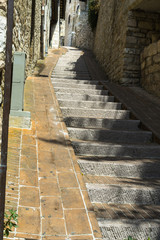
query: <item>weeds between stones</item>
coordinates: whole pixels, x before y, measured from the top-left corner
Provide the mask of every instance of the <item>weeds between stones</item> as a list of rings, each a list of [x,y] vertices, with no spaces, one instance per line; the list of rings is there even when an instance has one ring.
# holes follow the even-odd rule
[[[17,226],[18,220],[18,214],[16,214],[16,210],[10,209],[9,212],[11,214],[7,214],[5,213],[4,217],[5,215],[4,226],[4,236],[8,237],[11,231],[12,231],[12,227],[13,228],[19,227]]]

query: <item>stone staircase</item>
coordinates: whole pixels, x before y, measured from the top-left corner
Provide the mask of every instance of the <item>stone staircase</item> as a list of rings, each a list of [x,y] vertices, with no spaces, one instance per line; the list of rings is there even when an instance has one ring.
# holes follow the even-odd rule
[[[92,203],[104,240],[123,240],[129,236],[132,236],[138,240],[147,240],[149,236],[153,240],[160,240],[160,145],[152,141],[152,132],[139,129],[140,121],[131,119],[130,111],[123,109],[121,103],[115,101],[114,96],[110,96],[109,93],[98,81],[92,80],[86,65],[81,51],[73,48],[69,48],[67,53],[60,58],[58,63],[52,74],[51,80],[64,118],[73,147],[78,159],[79,164],[84,175],[84,178],[90,199]]]

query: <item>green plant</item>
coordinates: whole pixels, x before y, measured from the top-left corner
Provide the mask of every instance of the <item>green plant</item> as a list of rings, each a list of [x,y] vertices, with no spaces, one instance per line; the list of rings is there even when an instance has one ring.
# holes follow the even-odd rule
[[[17,217],[18,219],[18,214],[16,214],[16,211],[12,209],[10,209],[9,212],[11,214],[6,214],[5,212],[4,217],[5,217],[4,224],[4,236],[8,237],[10,232],[12,231],[12,228],[16,228],[17,226],[18,221]]]
[[[100,1],[98,0],[89,0],[88,16],[88,20],[93,31],[96,27],[98,19],[98,15],[100,7]]]
[[[137,240],[135,239],[130,236],[129,235],[128,239],[124,239],[127,240]]]

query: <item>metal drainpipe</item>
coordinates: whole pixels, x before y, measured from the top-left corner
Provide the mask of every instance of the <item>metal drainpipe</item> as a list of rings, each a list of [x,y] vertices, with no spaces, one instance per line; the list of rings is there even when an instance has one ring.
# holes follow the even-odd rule
[[[12,73],[12,46],[13,26],[13,20],[14,4],[14,0],[8,0],[7,13],[7,22],[6,43],[6,50],[5,71],[5,77],[4,96],[3,113],[2,132],[2,136],[1,155],[0,176],[0,240],[3,240],[3,227],[4,221],[5,201],[5,197],[6,181],[7,161],[8,140],[8,136],[9,118],[10,109],[11,93]]]

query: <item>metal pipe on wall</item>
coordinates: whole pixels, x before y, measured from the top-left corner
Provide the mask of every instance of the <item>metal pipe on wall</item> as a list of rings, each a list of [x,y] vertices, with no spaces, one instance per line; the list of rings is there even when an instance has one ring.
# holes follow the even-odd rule
[[[12,74],[12,47],[13,27],[13,20],[14,4],[14,0],[8,0],[7,11],[7,22],[6,43],[6,50],[5,71],[5,76],[4,97],[3,111],[2,132],[2,136],[1,155],[0,176],[0,240],[4,239],[3,238],[3,227],[4,221],[5,201],[6,180],[7,165],[7,161],[8,141],[8,137],[9,117],[10,110],[11,94]]]

